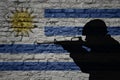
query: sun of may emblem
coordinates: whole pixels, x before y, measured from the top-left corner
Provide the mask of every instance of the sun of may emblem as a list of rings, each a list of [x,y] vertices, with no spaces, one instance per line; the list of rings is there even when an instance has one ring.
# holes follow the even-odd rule
[[[14,33],[15,31],[15,36],[29,36],[29,32],[32,32],[32,28],[34,28],[33,21],[34,16],[32,16],[33,12],[32,11],[28,11],[28,9],[24,9],[23,11],[23,8],[19,10],[12,11],[12,16],[10,17],[11,23],[11,27],[13,30]]]

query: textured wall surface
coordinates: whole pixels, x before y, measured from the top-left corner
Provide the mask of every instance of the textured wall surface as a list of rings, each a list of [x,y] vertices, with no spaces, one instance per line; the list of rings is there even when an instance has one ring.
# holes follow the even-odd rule
[[[50,44],[36,44],[37,40],[40,43],[52,42],[54,39],[61,40],[69,40],[74,36],[81,36],[82,27],[89,21],[93,19],[98,18],[104,20],[106,24],[108,27],[109,34],[111,34],[113,38],[120,42],[120,9],[120,0],[0,0],[0,80],[89,80],[89,74],[85,73],[82,73],[80,69],[73,61],[69,56],[69,52],[63,49],[60,45]],[[82,38],[84,39],[83,35]]]

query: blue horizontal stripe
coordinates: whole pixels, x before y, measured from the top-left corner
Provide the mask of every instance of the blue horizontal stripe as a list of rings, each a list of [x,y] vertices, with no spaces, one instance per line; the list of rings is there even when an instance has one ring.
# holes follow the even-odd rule
[[[120,18],[120,9],[45,9],[45,12],[44,17],[49,18]]]
[[[59,54],[63,53],[66,53],[67,51],[63,49],[60,45],[52,44],[16,44],[12,45],[8,44],[0,44],[0,53],[9,53],[13,54],[11,53],[16,54],[27,53],[31,54],[35,54],[48,53],[59,53],[57,54],[61,53]]]
[[[25,71],[38,70],[42,71],[43,70],[47,70],[45,71],[50,70],[48,71],[53,70],[51,71],[56,70],[80,70],[78,66],[75,66],[77,65],[73,62],[0,62],[0,71]]]
[[[45,29],[45,35],[48,36],[58,36],[56,35],[60,36],[58,35],[67,36],[71,36],[78,35],[82,35],[82,28],[84,27],[80,27],[78,26],[74,27],[70,26],[72,27],[68,26],[70,27],[66,26],[58,26],[60,27],[56,26],[46,26]],[[108,28],[109,33],[107,34],[114,35],[120,35],[120,27],[108,27]]]
[[[53,36],[62,35],[63,36],[68,35],[66,36],[73,35],[81,35],[82,33],[82,27],[72,27],[62,26],[56,27],[58,26],[54,27],[56,26],[46,26],[45,28],[45,32],[44,30],[46,36]]]

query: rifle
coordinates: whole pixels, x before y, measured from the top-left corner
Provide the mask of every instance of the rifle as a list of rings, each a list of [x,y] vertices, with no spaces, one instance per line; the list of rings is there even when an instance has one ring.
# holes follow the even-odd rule
[[[41,41],[36,41],[37,44],[53,44],[66,45],[80,45],[84,44],[84,41],[83,41],[81,36],[77,37],[65,37],[70,39],[65,39],[61,38],[59,39],[55,39],[51,41],[47,41],[39,42]]]

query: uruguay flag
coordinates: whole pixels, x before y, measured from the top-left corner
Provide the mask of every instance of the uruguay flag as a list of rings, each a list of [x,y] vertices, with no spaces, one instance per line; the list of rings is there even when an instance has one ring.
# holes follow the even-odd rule
[[[89,21],[93,19],[97,18],[101,19],[105,21],[108,27],[109,34],[111,34],[114,38],[120,42],[120,26],[120,18],[120,9],[112,6],[109,8],[100,7],[98,8],[93,8],[94,4],[92,7],[90,4],[88,8],[87,5],[81,6],[81,2],[72,0],[74,1],[68,1],[60,0],[62,1],[55,0],[57,1],[47,0],[48,1],[40,0],[33,0],[35,1],[27,0],[29,1],[24,0],[18,1],[20,0],[1,0],[0,5],[0,58],[0,72],[3,76],[0,80],[5,80],[9,78],[12,79],[19,80],[17,79],[23,80],[27,78],[31,80],[39,79],[52,80],[73,80],[88,79],[88,74],[81,73],[80,69],[73,61],[69,56],[69,52],[63,49],[60,45],[50,44],[36,44],[36,41],[43,43],[47,41],[53,41],[54,39],[58,39],[64,38],[66,41],[66,37],[72,37],[77,35],[81,36],[82,27]]]

